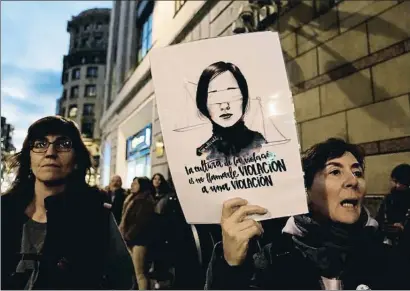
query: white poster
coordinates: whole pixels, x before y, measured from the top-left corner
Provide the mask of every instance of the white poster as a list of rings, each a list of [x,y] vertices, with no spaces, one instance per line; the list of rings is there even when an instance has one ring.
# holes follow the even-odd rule
[[[268,214],[255,219],[260,220],[298,214],[307,212],[307,204],[300,158],[293,102],[288,82],[278,34],[271,31],[247,34],[203,40],[153,50],[150,57],[152,77],[154,84],[159,116],[169,165],[179,199],[188,223],[220,223],[223,201],[236,197],[247,199],[249,203],[263,206],[269,210]]]

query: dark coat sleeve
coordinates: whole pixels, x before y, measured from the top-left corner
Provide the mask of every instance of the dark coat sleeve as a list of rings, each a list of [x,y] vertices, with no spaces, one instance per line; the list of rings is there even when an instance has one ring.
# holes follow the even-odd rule
[[[385,216],[386,204],[387,196],[382,202],[379,207],[378,212],[376,216],[376,219],[380,227],[382,227],[383,226],[385,221]]]
[[[132,260],[130,254],[122,237],[119,231],[116,223],[112,214],[111,213],[109,221],[109,230],[110,236],[105,265],[105,271],[107,283],[109,289],[118,290],[135,290],[136,284],[136,280],[134,268]]]
[[[218,242],[214,247],[211,259],[206,273],[205,290],[243,290],[250,289],[251,280],[253,273],[252,262],[247,258],[243,265],[231,267],[225,260],[223,255],[223,251],[222,242]]]

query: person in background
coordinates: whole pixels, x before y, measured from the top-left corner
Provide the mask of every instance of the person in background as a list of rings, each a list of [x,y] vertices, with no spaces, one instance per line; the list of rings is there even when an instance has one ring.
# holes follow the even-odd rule
[[[385,243],[394,245],[398,244],[401,237],[404,232],[404,227],[408,220],[408,216],[406,216],[410,210],[410,164],[401,164],[396,166],[391,173],[391,190],[380,206],[379,211],[376,218],[380,225],[384,235]]]
[[[49,116],[34,122],[29,128],[21,150],[13,158],[10,165],[17,175],[9,191],[1,197],[1,232],[2,236],[1,251],[1,289],[7,289],[130,289],[134,288],[135,280],[131,258],[110,212],[104,206],[104,193],[97,188],[89,186],[85,179],[91,167],[91,158],[75,122],[58,116]]]
[[[403,255],[409,262],[410,260],[410,208],[406,215],[406,219],[405,219],[403,232],[400,239],[398,243],[398,249],[399,253]]]
[[[158,173],[157,173],[155,174],[154,174],[151,181],[155,189],[155,193],[154,197],[156,206],[155,207],[155,212],[159,214],[163,214],[168,202],[170,194],[170,188],[167,182],[162,174]]]
[[[157,173],[152,176],[151,182],[155,189],[155,193],[154,197],[155,201],[155,238],[151,247],[150,257],[153,262],[150,271],[150,276],[155,282],[156,288],[169,288],[174,280],[173,270],[172,270],[175,260],[173,257],[174,249],[173,245],[175,230],[178,226],[174,224],[172,208],[175,196],[174,196],[168,183],[163,175],[159,173]]]
[[[127,197],[124,203],[124,208],[122,221],[119,228],[125,240],[132,257],[139,290],[145,290],[149,289],[149,281],[146,274],[147,268],[147,256],[148,246],[152,243],[154,227],[154,203],[153,196],[155,191],[150,180],[146,177],[135,177],[131,185],[131,192]]]
[[[111,204],[110,208],[113,214],[118,225],[121,223],[121,220],[124,202],[126,196],[126,192],[122,187],[122,180],[120,176],[116,175],[111,178],[111,179],[110,183],[108,187],[106,187],[107,195],[107,199],[106,203]]]
[[[269,245],[259,246],[257,237],[264,233],[261,223],[249,218],[248,215],[266,214],[267,210],[260,206],[248,204],[244,199],[234,198],[227,201],[223,205],[221,221],[222,233],[222,242],[217,244],[207,272],[206,289],[229,289],[233,290],[254,289],[279,289],[328,290],[409,289],[408,276],[410,267],[395,257],[391,247],[384,244],[378,239],[376,220],[372,219],[363,205],[363,199],[366,192],[366,183],[364,177],[364,156],[360,148],[343,140],[333,138],[315,145],[303,155],[302,162],[306,187],[309,201],[309,213],[290,217],[282,231]]]

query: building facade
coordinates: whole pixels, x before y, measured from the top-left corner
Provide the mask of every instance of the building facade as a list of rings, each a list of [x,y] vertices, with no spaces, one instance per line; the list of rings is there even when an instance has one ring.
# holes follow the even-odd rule
[[[99,9],[97,8],[84,11],[70,20],[67,25],[67,31],[70,35],[69,53],[63,57],[63,68],[61,81],[63,86],[62,96],[57,100],[57,114],[71,119],[77,123],[80,128],[83,138],[93,157],[96,166],[99,167],[100,138],[101,134],[99,127],[99,122],[101,117],[104,95],[104,88],[109,25],[110,13],[110,9]],[[99,181],[98,170],[91,175],[90,183],[93,184]]]
[[[350,142],[362,145],[366,152],[366,176],[369,194],[386,194],[389,190],[389,173],[397,164],[410,161],[410,84],[407,79],[410,74],[410,18],[406,16],[410,13],[410,1],[348,1],[344,0],[274,1],[209,1],[146,1],[114,2],[111,16],[109,45],[107,59],[107,74],[103,116],[100,123],[103,145],[102,184],[107,184],[109,177],[115,173],[123,177],[127,182],[125,186],[129,187],[130,180],[133,176],[153,174],[158,171],[168,177],[168,164],[162,141],[161,127],[156,107],[154,90],[147,56],[151,48],[215,37],[231,35],[235,32],[249,31],[244,23],[240,23],[241,16],[249,10],[249,5],[257,4],[264,9],[277,11],[271,22],[257,29],[279,31],[290,85],[293,93],[300,145],[303,151],[312,145],[329,137],[340,137]]]
[[[2,154],[8,153],[12,153],[16,150],[13,144],[12,139],[14,128],[11,124],[7,123],[7,119],[5,117],[1,116],[1,150]]]
[[[3,194],[10,186],[12,182],[14,177],[9,173],[9,167],[7,161],[10,156],[15,153],[16,149],[13,144],[12,139],[14,128],[11,124],[7,123],[7,119],[1,115],[1,161],[0,165],[1,167],[0,171],[1,177],[0,176],[1,186],[1,194]]]

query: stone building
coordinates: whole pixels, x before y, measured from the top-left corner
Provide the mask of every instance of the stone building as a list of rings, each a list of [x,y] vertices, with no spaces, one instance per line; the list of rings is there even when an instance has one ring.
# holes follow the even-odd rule
[[[5,117],[1,116],[1,149],[2,155],[9,153],[14,153],[16,149],[15,148],[13,144],[12,139],[14,128],[11,124],[7,123],[7,121]]]
[[[410,161],[410,81],[410,1],[360,1],[320,0],[294,1],[278,1],[281,5],[276,18],[266,29],[279,31],[290,84],[293,92],[298,131],[302,150],[329,137],[335,136],[363,146],[366,151],[368,194],[386,194],[389,190],[389,173],[396,164]],[[214,37],[232,35],[239,15],[253,1],[207,1],[148,1],[114,2],[112,11],[107,62],[107,72],[104,113],[101,122],[104,160],[102,180],[105,185],[109,176],[115,173],[126,179],[129,187],[130,177],[137,175],[149,175],[158,171],[168,176],[168,164],[163,148],[160,124],[156,108],[154,90],[147,56],[150,48]],[[270,1],[255,1],[264,4]]]
[[[62,95],[57,102],[57,114],[71,119],[77,123],[80,128],[83,138],[93,157],[97,168],[99,165],[99,157],[100,135],[99,122],[101,117],[104,91],[106,56],[108,41],[108,33],[110,14],[110,9],[99,9],[97,8],[84,11],[70,20],[67,25],[67,31],[70,35],[70,42],[68,54],[64,56],[63,63],[62,80],[63,90]],[[93,184],[99,180],[98,173],[93,173],[90,183]]]
[[[13,134],[14,128],[11,124],[7,123],[7,119],[1,115],[1,156],[0,169],[1,195],[5,193],[9,188],[12,182],[14,177],[9,173],[9,166],[8,162],[9,157],[15,153],[16,149],[13,144],[12,138]]]

